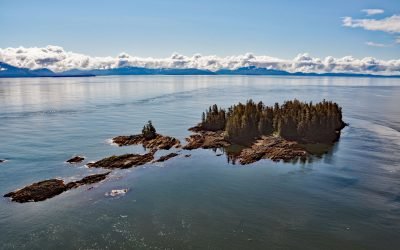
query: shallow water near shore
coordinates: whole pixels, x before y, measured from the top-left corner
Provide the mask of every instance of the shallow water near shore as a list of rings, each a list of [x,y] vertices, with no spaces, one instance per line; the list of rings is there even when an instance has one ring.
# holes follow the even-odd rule
[[[214,103],[224,107],[251,99],[270,105],[292,99],[317,102],[325,99],[334,101],[343,107],[344,119],[350,125],[343,130],[339,141],[329,153],[308,163],[276,163],[267,159],[245,166],[228,164],[226,155],[217,156],[220,151],[205,150],[181,151],[179,156],[162,163],[147,164],[136,168],[113,171],[104,182],[71,190],[44,202],[20,204],[11,202],[6,198],[0,198],[0,249],[216,249],[400,249],[400,127],[400,79],[320,77],[214,76],[116,76],[112,77],[71,78],[0,79],[0,158],[7,161],[0,164],[0,193],[4,194],[37,181],[58,177],[68,181],[80,179],[87,175],[107,171],[100,169],[88,169],[84,164],[116,154],[145,152],[141,146],[119,147],[111,144],[109,139],[115,136],[138,133],[148,120],[152,120],[159,133],[175,137],[183,141],[191,132],[186,130],[201,120],[201,112]],[[76,154],[87,157],[83,163],[71,165],[64,162]],[[115,196],[105,195],[114,189],[129,189],[125,194]],[[158,151],[157,156],[166,155],[168,151]]]

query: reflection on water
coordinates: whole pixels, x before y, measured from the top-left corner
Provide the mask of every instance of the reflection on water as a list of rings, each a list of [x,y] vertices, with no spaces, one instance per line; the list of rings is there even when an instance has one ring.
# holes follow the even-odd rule
[[[159,133],[175,137],[183,141],[191,132],[186,130],[199,122],[201,112],[212,103],[224,107],[250,99],[261,100],[267,105],[296,98],[305,101],[333,100],[343,107],[344,121],[351,124],[343,130],[339,142],[323,156],[306,163],[280,163],[264,160],[245,166],[229,164],[221,151],[204,150],[182,151],[181,155],[163,163],[149,164],[138,168],[114,171],[105,182],[97,184],[91,189],[84,187],[69,191],[44,202],[20,204],[11,203],[6,199],[0,199],[0,249],[45,249],[64,248],[101,249],[105,248],[192,249],[263,249],[268,248],[299,249],[398,249],[400,225],[400,111],[398,107],[400,96],[400,83],[398,79],[231,76],[124,76],[118,77],[26,79],[0,79],[0,159],[8,159],[0,165],[0,193],[5,193],[33,182],[56,177],[71,181],[102,170],[85,168],[85,164],[114,154],[143,153],[141,146],[117,147],[109,144],[107,140],[117,135],[138,133],[146,121],[152,120]],[[75,155],[84,155],[87,161],[70,167],[65,161]],[[110,190],[129,190],[124,196],[106,196]],[[157,152],[157,158],[166,152]]]

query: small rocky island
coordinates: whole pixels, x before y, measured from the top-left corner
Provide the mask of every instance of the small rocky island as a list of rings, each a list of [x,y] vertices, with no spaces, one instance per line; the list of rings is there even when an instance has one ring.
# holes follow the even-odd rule
[[[112,139],[113,143],[114,143],[120,146],[125,146],[142,144],[144,148],[152,150],[168,150],[173,147],[177,148],[181,147],[180,141],[175,138],[158,134],[151,121],[147,121],[149,122],[143,127],[141,134],[132,135],[126,136],[119,136]]]
[[[282,105],[266,106],[261,102],[256,103],[250,100],[245,104],[240,103],[230,107],[226,110],[214,105],[202,114],[202,122],[190,129],[194,134],[185,140],[189,143],[182,148],[189,150],[200,148],[209,149],[223,149],[233,161],[238,160],[240,164],[247,164],[255,162],[261,159],[270,159],[276,161],[294,161],[298,160],[305,161],[312,155],[324,152],[330,146],[339,139],[341,130],[346,126],[342,119],[342,111],[338,104],[325,100],[317,104],[301,102],[297,100],[287,101]]]
[[[4,197],[10,197],[12,201],[21,203],[42,201],[53,197],[71,189],[76,188],[83,185],[93,184],[101,181],[105,179],[110,172],[106,172],[106,173],[87,176],[80,180],[71,182],[65,184],[63,180],[58,179],[54,179],[46,180],[34,183],[19,190],[5,194]]]
[[[115,156],[108,157],[93,163],[89,163],[86,165],[90,168],[95,168],[116,169],[126,169],[128,168],[140,166],[152,161],[154,159],[154,155],[155,151],[153,150],[150,152],[142,155],[140,154],[126,154],[118,156],[113,155]]]

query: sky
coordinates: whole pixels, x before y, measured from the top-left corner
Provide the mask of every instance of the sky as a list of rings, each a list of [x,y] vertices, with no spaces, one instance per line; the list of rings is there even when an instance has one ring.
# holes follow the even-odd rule
[[[44,48],[49,45],[61,46],[64,50],[95,57],[117,56],[124,52],[131,56],[142,57],[167,58],[175,53],[188,56],[197,54],[223,57],[243,55],[248,53],[290,60],[306,53],[314,58],[324,60],[329,56],[340,58],[351,56],[358,59],[369,57],[387,61],[394,60],[400,61],[400,0],[336,0],[332,1],[312,0],[295,1],[291,0],[245,0],[200,0],[196,1],[182,0],[113,0],[85,0],[52,1],[42,0],[0,0],[0,48],[35,47]]]

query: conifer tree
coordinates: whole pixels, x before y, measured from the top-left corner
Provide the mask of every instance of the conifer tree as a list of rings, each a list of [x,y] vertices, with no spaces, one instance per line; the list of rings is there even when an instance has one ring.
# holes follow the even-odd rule
[[[146,140],[148,140],[156,138],[156,130],[152,124],[153,123],[149,120],[147,124],[143,127],[142,132],[142,134]]]

